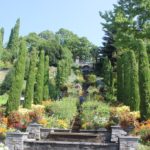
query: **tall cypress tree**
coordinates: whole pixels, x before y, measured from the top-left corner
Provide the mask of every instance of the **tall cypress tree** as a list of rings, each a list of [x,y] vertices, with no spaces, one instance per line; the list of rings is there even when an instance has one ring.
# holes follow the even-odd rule
[[[14,27],[15,28],[12,28],[9,40],[7,47],[7,49],[9,49],[11,51],[12,55],[12,61],[17,58],[19,47],[19,33],[20,23],[20,19],[17,19],[16,23]]]
[[[44,85],[43,98],[45,100],[49,99],[49,56],[46,56],[45,60],[44,73]]]
[[[131,72],[130,68],[129,59],[128,51],[126,51],[125,53],[124,51],[122,58],[123,56],[122,60],[123,58],[123,72],[124,70],[123,75],[124,80],[123,85],[123,97],[124,99],[123,100],[124,104],[130,106],[130,93],[131,87],[130,86],[131,78],[130,80],[131,75],[130,70]]]
[[[132,51],[128,51],[129,59],[129,63],[127,64],[130,64],[130,97],[129,101],[130,100],[129,102],[131,110],[139,110],[140,99],[139,90],[139,85],[138,70],[138,66],[136,60],[135,54],[134,51],[130,50]]]
[[[117,68],[117,94],[118,100],[120,100],[126,105],[130,106],[131,110],[139,110],[139,100],[140,102],[139,95],[138,77],[138,69],[136,61],[135,54],[133,51],[126,51],[122,53],[122,54],[119,59],[118,57]]]
[[[0,31],[0,57],[1,57],[3,46],[2,39],[2,35]]]
[[[41,104],[43,99],[43,93],[44,79],[44,51],[42,50],[40,54],[38,65],[38,68],[36,76],[35,93],[34,91],[34,104]]]
[[[4,36],[4,29],[3,27],[0,29],[2,41],[3,44]]]
[[[57,72],[55,80],[56,84],[56,95],[59,96],[60,94],[60,88],[63,84],[64,78],[63,80],[64,76],[63,78],[64,71],[63,73],[63,67],[66,67],[64,66],[63,65],[63,61],[62,60],[58,62],[57,67]]]
[[[121,102],[123,102],[123,96],[124,88],[123,90],[124,86],[124,82],[123,73],[124,73],[123,68],[123,60],[121,54],[119,57],[118,55],[117,62],[117,100]]]
[[[32,49],[30,60],[30,63],[28,75],[26,86],[25,95],[25,101],[23,106],[26,108],[29,108],[30,110],[33,99],[34,91],[35,78],[36,66],[37,59],[36,50],[37,49],[33,48]]]
[[[4,29],[2,27],[0,30],[0,52],[3,48],[3,41]]]
[[[105,84],[109,87],[111,86],[111,78],[112,74],[111,70],[112,70],[110,61],[109,61],[108,57],[105,57],[104,61],[103,70],[104,68],[104,73],[103,77],[104,75],[104,80]]]
[[[20,98],[22,90],[23,83],[24,79],[25,67],[26,55],[27,51],[26,44],[24,40],[21,40],[20,47],[20,49],[18,59],[15,66],[15,73],[13,77],[12,84],[12,86],[9,93],[9,97],[8,99],[6,112],[8,115],[11,111],[15,110],[18,110],[20,101]]]
[[[146,119],[150,118],[150,73],[149,62],[147,53],[145,43],[141,40],[138,41],[139,45],[139,79],[140,95],[140,109],[141,117],[142,119]]]

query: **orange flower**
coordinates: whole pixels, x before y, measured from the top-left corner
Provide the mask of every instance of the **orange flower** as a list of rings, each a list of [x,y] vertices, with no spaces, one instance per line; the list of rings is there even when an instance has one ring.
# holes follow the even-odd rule
[[[8,118],[7,117],[3,117],[2,119],[2,123],[6,125],[8,124]]]

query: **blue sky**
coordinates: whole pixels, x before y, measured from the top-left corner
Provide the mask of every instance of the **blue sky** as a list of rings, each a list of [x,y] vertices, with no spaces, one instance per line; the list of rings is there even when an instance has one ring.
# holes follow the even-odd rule
[[[26,35],[31,32],[36,32],[38,33],[45,30],[50,30],[54,32],[58,31],[60,28],[64,28],[72,31],[76,34],[80,36],[84,36],[88,38],[93,44],[97,45],[101,45],[103,35],[102,26],[99,24],[103,21],[102,20],[99,15],[99,11],[111,10],[113,8],[113,4],[117,2],[117,0],[3,0],[1,1],[0,18],[0,27],[4,27],[5,29],[5,42],[9,41],[8,40],[11,28],[13,27],[18,17],[21,20],[20,35]]]

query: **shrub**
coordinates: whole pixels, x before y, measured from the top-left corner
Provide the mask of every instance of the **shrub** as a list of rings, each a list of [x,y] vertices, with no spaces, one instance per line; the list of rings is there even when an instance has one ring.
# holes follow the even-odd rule
[[[76,113],[77,109],[76,108],[76,101],[78,101],[74,98],[75,99],[71,99],[69,96],[68,98],[64,98],[60,101],[56,101],[52,103],[51,107],[50,107],[53,113],[53,115],[60,119],[64,119],[71,120]]]
[[[129,107],[127,106],[120,106],[116,107],[111,107],[110,112],[111,116],[110,114],[110,118],[109,121],[110,125],[114,125],[119,124],[124,128],[126,128],[130,126],[134,126],[133,127],[136,125],[137,121],[140,117],[140,113],[137,111],[135,111],[131,112]]]
[[[82,112],[81,116],[82,128],[87,129],[93,129],[102,127],[106,127],[104,126],[106,125],[108,121],[110,116],[109,109],[109,105],[106,104],[102,102],[94,101],[87,101],[82,104]]]
[[[142,143],[150,146],[150,118],[149,120],[142,122],[136,125],[136,127],[134,131],[134,134],[139,135],[140,135],[141,139],[141,141]]]
[[[1,95],[9,91],[12,85],[12,79],[15,73],[15,69],[13,68],[11,68],[6,75],[5,78],[0,86],[0,93]]]
[[[77,75],[75,82],[76,83],[83,83],[84,81],[84,80],[83,76],[79,74],[80,75]]]
[[[50,116],[48,120],[48,126],[51,127],[65,128],[69,128],[70,127],[70,123],[73,119],[73,118],[76,114],[77,110],[76,105],[77,99],[68,97],[64,98],[60,101],[55,101],[53,102],[49,105],[45,107],[46,114]]]
[[[2,95],[0,97],[0,106],[6,104],[8,99],[8,95],[6,94]]]
[[[21,126],[20,121],[21,123],[21,114],[16,111],[14,111],[10,113],[8,117],[8,127],[15,128],[20,128]]]
[[[96,83],[96,75],[92,74],[88,75],[88,83],[92,85],[95,85]]]

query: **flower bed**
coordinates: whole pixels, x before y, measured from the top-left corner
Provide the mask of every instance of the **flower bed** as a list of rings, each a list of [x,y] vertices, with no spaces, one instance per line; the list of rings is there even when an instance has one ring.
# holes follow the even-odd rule
[[[109,105],[102,102],[96,101],[87,101],[82,104],[82,112],[81,116],[82,128],[85,129],[94,129],[98,128],[105,127],[105,126],[109,120],[110,114]]]
[[[68,97],[66,98],[64,98],[60,101],[54,101],[52,104],[45,107],[46,114],[48,117],[47,116],[48,122],[47,127],[54,128],[63,128],[65,129],[70,128],[70,124],[77,112],[77,106],[76,108],[77,99]]]

